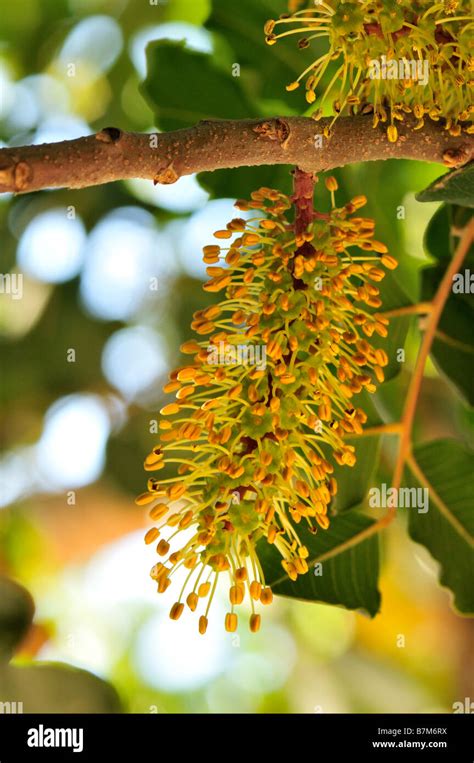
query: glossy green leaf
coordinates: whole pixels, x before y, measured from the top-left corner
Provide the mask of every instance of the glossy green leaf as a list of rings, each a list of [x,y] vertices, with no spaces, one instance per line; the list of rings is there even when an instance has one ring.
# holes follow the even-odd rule
[[[312,49],[300,50],[297,44],[298,36],[282,40],[270,47],[265,41],[264,26],[266,21],[271,18],[275,19],[287,10],[286,0],[239,0],[238,4],[224,0],[213,0],[211,14],[206,26],[211,30],[225,37],[234,54],[233,61],[240,65],[240,77],[252,88],[252,92],[264,108],[268,101],[274,102],[272,114],[301,114],[308,106],[304,97],[304,88],[288,93],[285,86],[291,82],[314,60],[317,49],[327,43],[316,42]]]
[[[377,465],[380,453],[380,437],[365,436],[352,439],[347,438],[347,442],[355,447],[357,461],[353,467],[335,465],[334,476],[338,485],[338,491],[334,501],[334,508],[338,513],[352,509],[362,503],[367,494],[371,480]]]
[[[409,484],[429,489],[429,511],[420,514],[416,509],[409,509],[409,533],[413,540],[423,545],[440,564],[440,584],[452,590],[455,608],[465,614],[474,613],[474,476],[473,472],[474,454],[455,440],[439,440],[414,448],[414,458],[420,472],[413,470],[409,479]]]
[[[373,347],[383,349],[387,354],[389,363],[384,369],[384,374],[387,381],[397,376],[401,368],[398,352],[404,348],[411,318],[404,316],[390,318],[387,337],[381,337],[375,333],[370,339],[370,343]],[[384,279],[377,285],[383,305],[379,310],[383,312],[410,305],[411,301],[397,281],[393,271],[387,271]]]
[[[346,435],[346,442],[355,448],[356,462],[352,467],[338,465],[331,455],[331,451],[327,450],[327,457],[334,465],[333,477],[336,479],[338,487],[337,493],[331,503],[331,512],[339,513],[357,509],[363,502],[371,485],[373,476],[379,462],[381,437],[377,435],[373,436],[359,435],[352,437]],[[354,407],[363,409],[368,417],[364,429],[382,424],[383,422],[375,408],[373,396],[364,391],[355,396],[352,400]]]
[[[439,207],[431,219],[426,230],[424,238],[424,248],[427,254],[439,261],[450,260],[458,240],[458,236],[454,235],[453,231],[463,228],[473,214],[469,208],[462,207],[450,204],[444,204]]]
[[[378,590],[379,562],[379,542],[376,534],[365,539],[364,534],[375,521],[357,512],[350,512],[332,519],[328,530],[319,529],[316,535],[311,534],[302,522],[298,527],[298,534],[309,551],[308,561],[310,568],[308,573],[298,577],[297,581],[291,581],[281,566],[281,556],[275,548],[264,541],[259,545],[259,553],[266,580],[276,595],[343,606],[348,609],[362,609],[374,617],[380,606],[380,594]]]
[[[229,119],[250,118],[256,114],[255,108],[241,86],[240,79],[232,76],[231,72],[218,67],[212,55],[186,48],[185,43],[166,40],[159,40],[149,44],[147,48],[147,76],[141,87],[143,93],[154,112],[157,127],[162,130],[172,130],[191,126],[200,120],[213,119]]]
[[[442,315],[431,350],[431,356],[437,367],[449,380],[455,387],[467,404],[474,407],[474,379],[472,371],[474,360],[474,345],[472,327],[474,323],[474,307],[472,303],[466,305],[464,300],[457,295],[452,295],[447,302]],[[425,295],[432,294],[444,273],[441,269],[432,268],[424,277]]]
[[[443,201],[448,203],[460,205],[466,207],[474,207],[474,163],[471,163],[466,166],[456,169],[440,177],[432,183],[424,190],[416,195],[417,200],[421,202]]]
[[[474,319],[474,304],[472,300],[472,284],[471,273],[474,277],[474,246],[465,259],[462,269],[453,282],[453,289],[447,301],[438,325],[436,336],[431,349],[431,356],[439,370],[452,382],[465,401],[474,406],[474,378],[471,370],[474,359],[474,336],[472,330]],[[425,236],[425,249],[437,261],[434,265],[424,269],[422,273],[422,299],[429,301],[434,297],[459,239],[454,233],[462,229],[473,212],[469,209],[456,206],[444,205],[435,214],[431,221]]]

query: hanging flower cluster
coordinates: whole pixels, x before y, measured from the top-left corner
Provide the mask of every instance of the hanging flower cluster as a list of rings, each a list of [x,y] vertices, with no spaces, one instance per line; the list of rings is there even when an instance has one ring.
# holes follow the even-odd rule
[[[334,117],[331,126],[325,128],[326,137],[330,137],[332,125],[341,112],[373,114],[373,126],[386,122],[388,140],[395,143],[398,138],[397,122],[403,122],[406,114],[413,114],[417,121],[414,129],[422,129],[426,117],[435,121],[443,119],[446,128],[452,136],[473,132],[472,117],[472,89],[474,81],[474,19],[470,0],[445,0],[441,2],[430,0],[356,0],[352,2],[337,0],[319,0],[308,8],[285,14],[276,20],[269,20],[265,26],[266,41],[271,46],[284,37],[296,35],[299,49],[309,48],[313,41],[327,37],[326,49],[300,74],[297,80],[287,85],[287,90],[295,90],[305,81],[307,103],[318,103],[313,117],[319,119],[327,102],[331,101]],[[332,77],[323,78],[331,62],[336,62]],[[290,11],[302,4],[291,2]]]
[[[191,327],[201,339],[188,341],[180,348],[190,361],[172,372],[164,391],[176,397],[161,410],[160,441],[145,460],[145,469],[152,474],[147,491],[136,499],[138,505],[151,505],[150,516],[155,524],[146,535],[146,543],[155,543],[160,560],[150,573],[163,593],[180,567],[187,571],[185,584],[169,615],[177,621],[186,605],[193,611],[204,605],[199,621],[200,634],[206,631],[210,606],[219,576],[229,579],[229,608],[224,625],[229,632],[238,628],[236,608],[247,596],[251,604],[250,631],[258,631],[261,622],[256,603],[269,604],[273,598],[259,560],[259,542],[273,544],[281,556],[283,568],[292,581],[308,571],[308,551],[299,538],[298,525],[305,522],[313,533],[329,526],[328,508],[338,488],[333,475],[334,463],[351,467],[355,462],[354,448],[343,439],[346,434],[361,432],[367,416],[352,400],[362,389],[372,393],[383,379],[387,356],[383,349],[374,349],[368,340],[374,333],[386,337],[388,321],[375,311],[382,305],[376,284],[397,264],[383,244],[374,239],[374,221],[356,214],[367,200],[360,195],[341,208],[334,207],[335,178],[326,179],[334,203],[329,214],[313,212],[312,198],[306,199],[308,224],[298,225],[291,221],[292,198],[266,187],[252,193],[252,201],[237,201],[237,209],[255,212],[249,219],[236,218],[214,234],[218,243],[204,247],[204,259],[210,279],[203,287],[208,292],[225,292],[221,302],[196,313]],[[175,475],[161,479],[154,474],[170,465]]]

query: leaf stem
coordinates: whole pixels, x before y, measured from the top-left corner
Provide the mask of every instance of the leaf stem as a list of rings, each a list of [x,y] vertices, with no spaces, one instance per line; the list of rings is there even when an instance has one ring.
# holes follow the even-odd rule
[[[411,315],[426,315],[431,313],[433,309],[433,303],[428,301],[394,309],[381,313],[382,316],[388,318],[399,317]]]
[[[344,439],[375,436],[374,435],[392,434],[401,435],[402,426],[402,422],[394,422],[365,428],[361,433],[346,433]]]
[[[417,404],[423,380],[425,367],[433,341],[437,335],[438,325],[452,286],[453,277],[458,271],[468,252],[474,237],[474,219],[470,221],[460,233],[460,240],[449,266],[446,271],[435,295],[431,302],[421,302],[417,304],[392,310],[382,314],[387,317],[406,315],[424,314],[428,316],[425,332],[418,355],[415,367],[409,386],[401,421],[367,428],[363,433],[352,437],[369,436],[375,434],[396,434],[400,436],[396,461],[393,474],[392,487],[399,489],[406,462],[423,485],[428,483],[412,455],[412,433]],[[396,508],[389,508],[383,518],[369,528],[373,532],[377,532],[390,524],[396,516]],[[448,511],[439,497],[431,491],[433,499],[444,514]]]
[[[411,451],[411,438],[417,403],[423,379],[426,362],[434,339],[440,318],[452,287],[453,276],[457,273],[465,257],[474,238],[474,220],[470,220],[464,229],[457,248],[432,301],[432,308],[428,317],[425,334],[420,348],[413,375],[409,386],[402,418],[402,428],[397,459],[394,471],[392,486],[396,488],[400,486],[405,462]]]

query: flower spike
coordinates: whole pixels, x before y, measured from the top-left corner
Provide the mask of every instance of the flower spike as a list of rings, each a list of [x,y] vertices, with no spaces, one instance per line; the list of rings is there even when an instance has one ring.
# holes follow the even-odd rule
[[[161,409],[160,441],[145,460],[145,469],[152,473],[164,470],[165,478],[150,476],[147,491],[137,498],[138,505],[149,505],[154,527],[147,532],[146,543],[155,543],[159,560],[150,573],[160,592],[166,591],[178,569],[186,570],[185,584],[169,615],[177,621],[186,605],[192,612],[205,605],[199,620],[199,633],[205,633],[218,578],[227,579],[229,604],[224,627],[232,633],[238,626],[237,608],[247,599],[251,604],[250,631],[257,632],[261,621],[254,605],[270,605],[273,596],[259,561],[259,543],[269,543],[277,549],[284,570],[292,581],[309,572],[308,550],[299,538],[298,525],[305,522],[312,532],[330,531],[330,504],[337,492],[334,464],[353,466],[356,460],[354,447],[345,441],[346,435],[361,432],[367,416],[355,402],[362,389],[372,394],[383,380],[388,358],[383,350],[372,347],[368,339],[374,334],[386,337],[388,321],[376,311],[382,306],[376,283],[397,263],[374,237],[374,221],[359,214],[367,199],[359,195],[340,208],[334,204],[337,182],[332,176],[325,181],[332,198],[332,210],[326,214],[313,211],[313,177],[295,170],[295,193],[291,198],[274,189],[262,188],[252,193],[250,201],[237,201],[237,209],[253,214],[248,220],[237,217],[214,234],[218,243],[203,247],[209,278],[203,289],[223,295],[219,303],[195,313],[192,326],[197,336],[182,346],[186,364],[173,371],[165,390],[176,398]]]

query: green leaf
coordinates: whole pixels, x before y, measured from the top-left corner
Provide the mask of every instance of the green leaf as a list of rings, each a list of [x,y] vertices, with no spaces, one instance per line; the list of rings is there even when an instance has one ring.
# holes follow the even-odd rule
[[[434,558],[440,563],[440,583],[454,593],[454,604],[457,610],[466,614],[474,613],[474,500],[473,454],[455,440],[439,440],[414,448],[414,463],[411,467],[408,484],[429,488],[429,511],[423,514],[411,508],[409,516],[409,533],[412,539],[426,547]]]
[[[474,163],[470,162],[467,166],[456,169],[442,176],[429,185],[426,189],[416,195],[416,199],[421,202],[442,201],[467,207],[474,207]]]
[[[474,274],[474,247],[472,247],[457,278],[465,292],[451,293],[445,305],[431,350],[431,356],[436,366],[454,385],[465,401],[474,406],[474,380],[472,375],[467,369],[471,368],[474,360],[474,337],[472,331],[474,319],[474,306],[470,292],[470,273]],[[459,239],[455,233],[462,229],[473,212],[469,209],[457,206],[445,205],[436,212],[429,225],[425,237],[424,244],[428,253],[435,258],[436,263],[422,271],[422,299],[429,301],[434,297]]]
[[[439,207],[429,222],[424,235],[423,244],[425,251],[430,255],[438,260],[443,260],[450,257],[451,249],[449,245],[450,221],[450,205],[444,204]]]
[[[465,227],[473,213],[468,208],[450,204],[445,204],[439,207],[431,219],[426,230],[423,243],[426,253],[438,261],[443,262],[450,260],[458,241],[458,237],[454,232]]]
[[[384,368],[385,381],[389,381],[399,374],[403,364],[397,358],[399,349],[404,349],[411,317],[403,316],[390,318],[390,323],[388,327],[388,336],[384,338],[374,334],[370,339],[370,344],[375,348],[381,348],[387,353],[389,364]],[[383,306],[382,311],[391,309]]]
[[[140,89],[155,113],[156,125],[160,130],[173,130],[191,126],[200,120],[213,119],[233,119],[250,118],[256,115],[255,108],[241,86],[240,80],[216,65],[212,55],[186,48],[184,41],[158,40],[147,45],[147,76]]]
[[[465,401],[470,405],[474,406],[474,379],[470,370],[474,361],[474,339],[472,331],[474,320],[474,306],[471,301],[465,299],[466,295],[451,294],[447,301],[440,319],[431,350],[431,356],[440,372],[444,374],[455,387]],[[423,299],[431,299],[444,275],[444,267],[428,268],[423,275]]]
[[[335,465],[333,475],[338,485],[338,491],[334,500],[334,509],[338,514],[359,506],[365,498],[379,459],[380,452],[380,436],[361,436],[353,439],[346,437],[348,444],[354,446],[357,460],[353,467]]]
[[[395,317],[390,318],[387,337],[381,337],[375,333],[370,339],[370,343],[373,347],[383,349],[387,354],[389,363],[384,369],[385,380],[389,381],[398,375],[402,366],[397,357],[399,349],[404,349],[411,318],[406,316]],[[403,307],[408,306],[412,303],[403,290],[398,284],[392,272],[388,272],[383,281],[377,284],[383,305],[378,311],[374,310],[373,312],[384,312]]]
[[[233,61],[238,62],[241,68],[240,76],[246,84],[251,85],[253,94],[264,110],[268,101],[279,102],[281,107],[277,114],[283,109],[286,116],[292,113],[299,114],[309,106],[305,100],[303,87],[295,92],[286,92],[286,85],[295,80],[300,73],[317,57],[317,50],[321,48],[318,41],[313,49],[299,50],[297,44],[297,36],[281,40],[277,44],[270,46],[265,42],[264,25],[271,18],[276,19],[279,15],[288,10],[286,0],[239,0],[238,5],[228,0],[212,0],[212,13],[206,26],[213,32],[223,35],[234,53]],[[320,44],[327,50],[327,40]]]
[[[329,448],[326,452],[326,456],[334,465],[334,471],[333,475],[337,482],[338,490],[331,504],[331,510],[337,514],[359,508],[366,496],[379,462],[381,436],[377,435],[371,436],[345,435],[346,442],[355,448],[356,462],[353,467],[341,466],[334,462]],[[364,429],[382,424],[383,422],[375,407],[373,396],[364,391],[354,396],[352,400],[354,407],[361,408],[368,416]]]
[[[378,590],[379,560],[378,538],[375,534],[367,538],[363,535],[375,522],[361,513],[350,512],[332,519],[328,530],[319,529],[315,536],[302,524],[298,525],[298,534],[309,551],[308,563],[310,567],[309,573],[298,577],[297,581],[291,581],[281,566],[281,557],[276,548],[263,540],[259,546],[259,556],[264,572],[266,581],[276,595],[343,606],[348,609],[362,609],[374,617],[380,606],[380,594]]]

